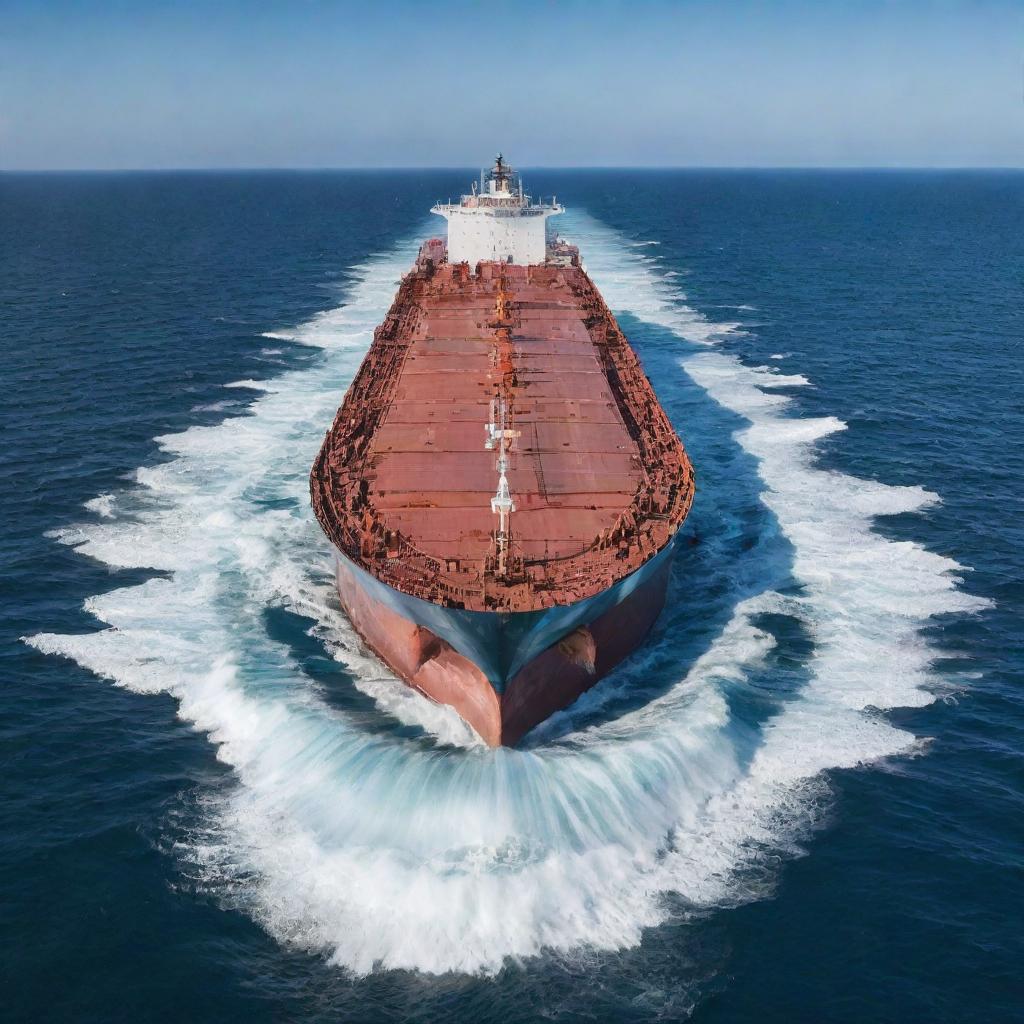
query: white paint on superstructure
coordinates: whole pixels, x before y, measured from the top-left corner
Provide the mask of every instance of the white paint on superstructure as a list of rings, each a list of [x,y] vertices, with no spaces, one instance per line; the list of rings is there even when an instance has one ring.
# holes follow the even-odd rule
[[[546,257],[546,222],[548,217],[564,211],[553,198],[550,203],[534,202],[524,191],[518,175],[506,165],[500,153],[494,167],[482,176],[479,192],[475,182],[470,194],[462,196],[459,203],[437,204],[431,210],[448,221],[448,259],[450,263],[467,262],[471,267],[480,261],[497,261],[523,265],[542,264]]]

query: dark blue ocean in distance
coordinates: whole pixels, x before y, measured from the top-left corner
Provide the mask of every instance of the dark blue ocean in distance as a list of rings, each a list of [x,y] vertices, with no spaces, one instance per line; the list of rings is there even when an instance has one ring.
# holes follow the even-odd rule
[[[426,211],[464,188],[473,171],[0,175],[2,415],[0,929],[5,1021],[390,1021],[1007,1022],[1024,1020],[1024,507],[1024,174],[993,172],[536,171],[524,174],[528,188],[566,203],[562,224],[637,350],[698,469],[698,495],[675,566],[669,606],[645,649],[515,751],[482,751],[451,716],[401,687],[359,646],[332,593],[331,554],[308,509],[305,474],[418,241],[441,228]]]

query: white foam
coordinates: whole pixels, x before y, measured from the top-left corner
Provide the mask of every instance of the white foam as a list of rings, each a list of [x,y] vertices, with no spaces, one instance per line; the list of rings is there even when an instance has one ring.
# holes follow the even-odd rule
[[[85,502],[84,507],[94,512],[102,518],[113,518],[116,501],[114,494],[105,493],[98,496]]]
[[[226,399],[221,401],[195,405],[190,409],[194,412],[223,412],[246,404],[244,400],[230,399]]]
[[[86,608],[110,628],[84,636],[38,635],[28,641],[141,693],[173,693],[183,718],[207,733],[238,781],[229,793],[204,800],[204,817],[181,838],[179,853],[200,886],[253,916],[281,941],[312,950],[357,973],[383,966],[433,971],[495,971],[509,958],[586,946],[612,950],[637,944],[644,929],[667,919],[666,893],[677,893],[701,907],[734,903],[769,890],[779,853],[789,852],[828,799],[821,772],[912,750],[915,740],[872,710],[931,700],[931,657],[918,631],[931,615],[981,607],[955,588],[957,565],[912,544],[887,541],[871,531],[872,516],[917,509],[937,499],[918,488],[893,488],[815,468],[814,442],[844,426],[839,420],[789,418],[784,388],[809,386],[805,378],[744,365],[708,347],[738,326],[705,320],[616,234],[583,215],[566,218],[608,303],[706,348],[683,365],[713,398],[750,421],[737,439],[758,461],[766,501],[794,546],[798,598],[769,591],[738,603],[722,633],[664,695],[620,718],[574,730],[572,712],[551,724],[547,742],[523,751],[487,751],[457,717],[401,686],[364,650],[333,598],[328,549],[308,509],[307,472],[325,430],[415,249],[414,241],[357,269],[345,304],[286,334],[289,340],[324,350],[318,364],[260,383],[247,415],[157,439],[170,460],[136,471],[137,487],[94,509],[109,518],[59,533],[61,540],[110,565],[160,568],[172,575],[92,598]],[[755,623],[766,611],[800,618],[816,641],[806,688],[769,721],[750,761],[740,756],[725,694],[767,658],[775,639]],[[365,728],[304,672],[291,649],[269,637],[262,620],[268,606],[300,613],[383,714],[434,739]],[[592,708],[609,694],[599,687],[583,702]],[[608,687],[628,685],[641,660]]]
[[[914,543],[888,540],[873,530],[874,517],[915,511],[938,502],[938,497],[919,487],[897,487],[816,468],[815,441],[847,427],[835,417],[801,418],[787,415],[791,398],[773,392],[780,387],[806,387],[810,382],[801,375],[783,375],[768,367],[751,367],[719,352],[704,352],[681,360],[681,365],[717,402],[748,419],[750,426],[736,435],[743,447],[757,458],[764,499],[795,549],[794,576],[803,586],[803,595],[780,602],[777,609],[802,619],[815,640],[810,681],[798,701],[785,707],[769,724],[753,762],[735,789],[711,802],[727,809],[723,819],[714,812],[703,842],[720,846],[725,825],[742,833],[756,821],[767,822],[783,805],[799,819],[803,804],[791,796],[829,768],[848,767],[916,748],[917,739],[877,716],[876,710],[931,703],[941,686],[929,670],[938,654],[919,633],[934,615],[980,612],[989,603],[959,590],[961,566]],[[577,240],[610,306],[671,330],[686,340],[705,343],[714,330],[695,311],[679,311],[660,280],[620,251],[615,236],[588,218],[581,218]],[[735,806],[746,806],[746,814],[734,814]]]
[[[697,344],[713,345],[742,326],[739,322],[713,322],[685,305],[685,298],[668,280],[673,272],[659,273],[646,265],[644,258],[630,251],[615,234],[586,214],[574,212],[566,216],[566,235],[581,243],[581,254],[585,267],[601,288],[612,310],[629,312],[641,319],[662,326],[679,334],[682,338]]]
[[[223,387],[234,389],[247,389],[257,391],[268,391],[273,389],[273,381],[265,380],[244,379],[225,383]]]

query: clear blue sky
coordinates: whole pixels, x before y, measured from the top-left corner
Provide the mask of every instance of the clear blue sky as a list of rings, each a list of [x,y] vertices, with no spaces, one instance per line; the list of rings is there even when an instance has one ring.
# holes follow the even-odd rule
[[[580,0],[345,3],[314,0],[232,2],[81,2],[0,0],[0,169],[64,168],[476,166],[501,147],[519,165],[906,166],[1024,166],[1024,0],[782,0],[699,2]]]

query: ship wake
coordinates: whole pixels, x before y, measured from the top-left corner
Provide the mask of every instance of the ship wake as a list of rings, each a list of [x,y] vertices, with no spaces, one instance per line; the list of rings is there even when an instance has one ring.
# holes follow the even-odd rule
[[[326,545],[308,508],[307,471],[340,399],[415,252],[415,242],[359,266],[344,305],[276,338],[321,348],[318,364],[258,383],[249,414],[158,439],[169,460],[137,471],[137,487],[91,502],[92,519],[58,538],[110,566],[162,570],[156,578],[91,598],[86,607],[106,627],[86,635],[39,634],[28,641],[134,691],[174,695],[183,718],[210,736],[231,783],[187,801],[166,827],[184,881],[257,920],[282,943],[316,952],[357,974],[384,968],[489,973],[515,958],[634,947],[648,928],[769,893],[781,854],[794,854],[828,808],[827,771],[913,751],[919,741],[886,721],[883,709],[926,704],[939,692],[922,628],[936,614],[976,612],[983,603],[958,589],[957,564],[911,543],[889,541],[871,529],[876,516],[919,510],[939,499],[917,487],[889,487],[816,467],[815,443],[844,424],[792,415],[786,390],[808,386],[805,379],[747,365],[714,347],[737,324],[711,323],[688,308],[654,257],[585,215],[569,215],[565,226],[612,309],[671,343],[670,374],[654,378],[660,395],[677,394],[685,439],[695,451],[701,490],[692,522],[704,541],[681,559],[672,602],[650,645],[570,709],[540,728],[523,750],[485,750],[451,710],[431,704],[399,684],[365,651],[337,608]],[[337,662],[334,673],[315,672],[274,614],[315,639]],[[796,632],[806,655],[783,687],[776,652]]]

